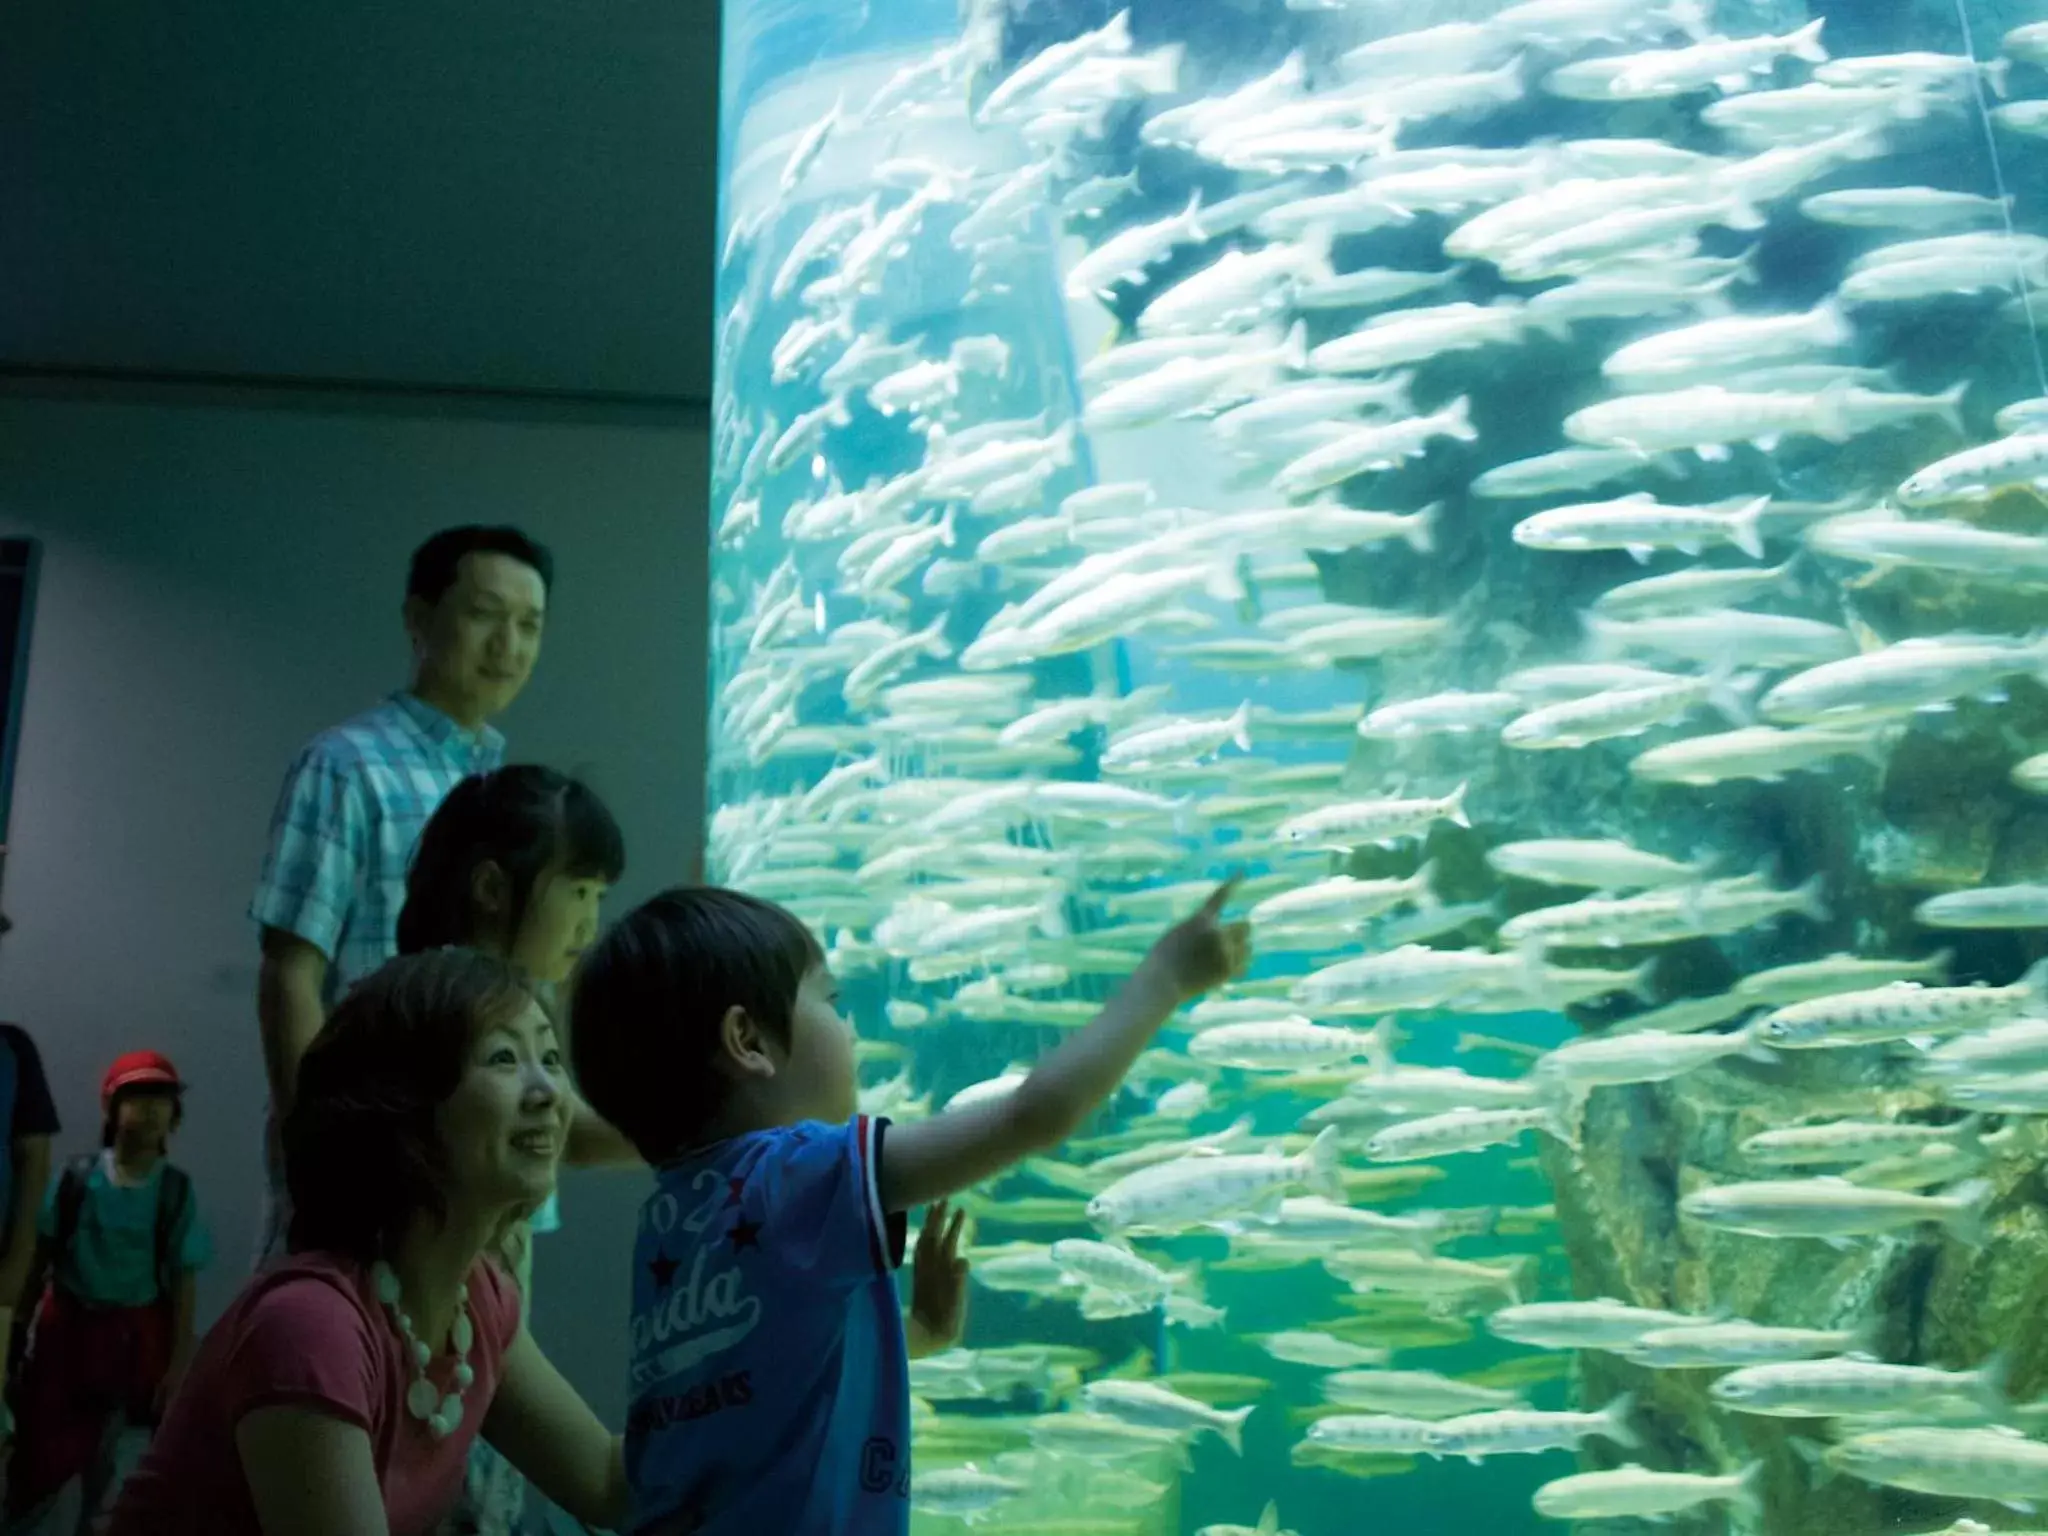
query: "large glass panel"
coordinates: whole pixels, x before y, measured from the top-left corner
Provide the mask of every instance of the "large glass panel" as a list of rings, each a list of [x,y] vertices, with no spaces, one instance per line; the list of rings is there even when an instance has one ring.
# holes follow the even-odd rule
[[[1255,1527],[1308,1531],[1609,1529],[1931,1531],[1964,1516],[1998,1529],[2048,1490],[2048,1327],[2040,1116],[2048,1105],[2048,640],[2048,388],[2041,357],[2048,6],[1987,0],[1174,0],[1157,4],[727,0],[716,441],[714,877],[787,903],[824,936],[861,1037],[868,1107],[904,1119],[1004,1087],[1095,1009],[1161,928],[1234,870],[1259,950],[1246,980],[1178,1016],[1089,1134],[972,1195],[976,1297],[967,1352],[916,1365],[918,1524],[1071,1535]],[[1181,1216],[1130,1217],[1131,1171],[1181,1157],[1244,1186]]]

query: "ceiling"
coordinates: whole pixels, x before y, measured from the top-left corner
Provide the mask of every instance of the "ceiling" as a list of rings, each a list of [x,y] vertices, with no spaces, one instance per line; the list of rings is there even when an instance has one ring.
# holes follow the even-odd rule
[[[338,6],[223,0],[202,5],[16,0],[0,55],[0,373],[217,378],[699,403],[710,397],[711,275],[715,241],[716,4],[709,0],[430,0]]]

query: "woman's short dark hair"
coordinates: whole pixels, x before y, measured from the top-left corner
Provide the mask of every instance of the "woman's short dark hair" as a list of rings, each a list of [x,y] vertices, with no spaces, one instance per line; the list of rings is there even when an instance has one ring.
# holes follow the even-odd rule
[[[597,1113],[627,1137],[646,1160],[657,1164],[694,1144],[724,1105],[724,1078],[713,1067],[721,1020],[732,1006],[741,1006],[779,1043],[787,1045],[799,989],[807,972],[826,958],[811,931],[787,909],[756,897],[716,887],[684,887],[658,895],[616,923],[584,956],[573,993],[570,1041],[577,1086]]]
[[[436,1113],[460,1083],[479,1032],[512,1018],[535,998],[511,965],[473,950],[447,949],[393,960],[351,989],[306,1051],[299,1068],[295,1096],[281,1131],[292,1210],[288,1247],[293,1249],[343,1253],[365,1263],[391,1255],[417,1215],[445,1219],[447,1160],[436,1126]]]
[[[549,550],[516,527],[469,524],[439,531],[422,543],[411,556],[406,595],[436,605],[457,580],[462,559],[472,554],[500,554],[527,566],[539,575],[544,594],[551,593],[555,567]]]
[[[475,944],[479,938],[473,895],[475,870],[487,861],[499,865],[510,887],[507,940],[516,936],[541,873],[557,862],[570,878],[618,882],[625,869],[622,833],[604,803],[582,782],[543,766],[513,765],[462,780],[442,802],[421,833],[408,874],[406,900],[397,922],[398,953],[411,954],[445,946]]]

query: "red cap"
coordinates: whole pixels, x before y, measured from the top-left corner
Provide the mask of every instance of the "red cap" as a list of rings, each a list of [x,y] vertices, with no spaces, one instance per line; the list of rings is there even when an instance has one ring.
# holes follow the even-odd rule
[[[115,1093],[125,1088],[146,1085],[157,1085],[180,1089],[183,1085],[172,1062],[163,1054],[148,1049],[126,1053],[117,1058],[108,1069],[102,1080],[101,1091],[103,1109],[110,1106]]]

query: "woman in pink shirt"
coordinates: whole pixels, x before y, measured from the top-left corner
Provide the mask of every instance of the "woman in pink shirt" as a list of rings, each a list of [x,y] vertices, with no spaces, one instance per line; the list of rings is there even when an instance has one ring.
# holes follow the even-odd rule
[[[581,1521],[608,1528],[629,1513],[618,1444],[521,1327],[517,1289],[489,1256],[505,1224],[525,1217],[551,1193],[572,1102],[551,1022],[511,968],[472,951],[448,949],[394,961],[355,988],[304,1056],[297,1097],[283,1129],[292,1217],[289,1255],[253,1278],[205,1338],[143,1462],[122,1491],[109,1536],[427,1536],[456,1502],[470,1445],[480,1433],[541,1490]]]

